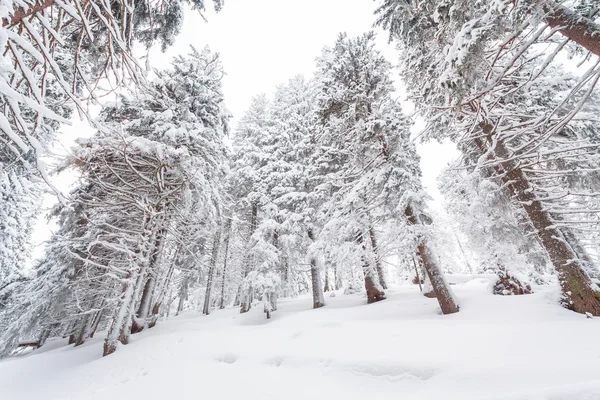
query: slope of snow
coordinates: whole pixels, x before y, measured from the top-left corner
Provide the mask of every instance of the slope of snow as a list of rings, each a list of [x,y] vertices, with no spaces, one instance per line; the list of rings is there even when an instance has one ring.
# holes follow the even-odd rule
[[[281,301],[272,319],[267,321],[259,306],[241,316],[236,309],[218,310],[207,316],[189,313],[160,322],[154,329],[134,335],[132,343],[122,347],[113,355],[101,359],[102,335],[78,348],[67,346],[64,339],[54,339],[37,351],[0,362],[0,399],[15,400],[41,398],[45,400],[216,399],[371,399],[451,399],[600,400],[600,321],[567,311],[557,306],[556,288],[541,288],[535,295],[507,297],[488,294],[488,280],[479,278],[453,286],[461,302],[461,312],[454,315],[439,315],[436,301],[421,296],[415,286],[391,288],[387,301],[365,306],[362,295],[327,297],[328,306],[312,311],[309,297]]]

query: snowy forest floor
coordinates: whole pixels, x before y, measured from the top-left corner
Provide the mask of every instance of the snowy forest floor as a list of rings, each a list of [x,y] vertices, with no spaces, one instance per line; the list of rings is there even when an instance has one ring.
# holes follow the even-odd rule
[[[326,297],[327,307],[312,311],[310,296],[281,300],[278,310],[268,322],[259,305],[246,314],[240,314],[237,308],[214,311],[209,317],[190,312],[160,323],[154,328],[133,336],[131,344],[120,348],[115,354],[102,359],[102,334],[77,349],[66,345],[66,340],[54,339],[38,350],[0,362],[0,398],[10,400],[41,398],[46,400],[217,399],[345,399],[468,399],[579,400],[600,399],[600,318],[590,319],[557,306],[557,288],[537,288],[536,294],[525,296],[495,296],[489,293],[487,279],[478,278],[452,286],[461,303],[461,313],[445,316],[439,314],[436,300],[423,297],[416,286],[400,286],[388,290],[388,300],[367,306],[361,294]]]

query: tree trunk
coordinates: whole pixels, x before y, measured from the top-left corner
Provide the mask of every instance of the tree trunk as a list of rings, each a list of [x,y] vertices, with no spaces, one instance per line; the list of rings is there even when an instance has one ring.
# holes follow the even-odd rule
[[[388,288],[385,279],[384,272],[382,266],[381,259],[374,229],[372,226],[369,230],[369,234],[371,242],[372,250],[374,254],[374,258],[375,266],[380,285],[384,290]]]
[[[148,326],[150,328],[154,327],[159,317],[161,307],[172,278],[173,273],[178,256],[181,250],[182,245],[181,244],[177,246],[175,251],[171,262],[168,270],[165,277],[162,281],[160,286],[158,290],[156,290],[156,294],[153,306],[151,312],[151,317]]]
[[[166,238],[166,229],[163,229],[157,233],[156,237],[150,257],[148,268],[148,275],[137,312],[137,316],[141,321],[145,321],[148,316],[149,315],[156,284],[156,277],[158,273],[159,266],[163,251]]]
[[[248,239],[248,243],[250,242],[253,235],[257,227],[257,222],[258,206],[255,202],[252,205],[250,225],[250,230]],[[251,307],[252,299],[252,293],[244,293],[240,292],[241,304],[240,313],[244,313],[249,311]],[[248,274],[253,268],[253,262],[252,257],[246,254],[244,261],[244,280]]]
[[[600,293],[592,289],[590,277],[585,273],[581,262],[559,228],[555,226],[555,222],[549,213],[545,210],[543,205],[536,197],[534,190],[524,172],[512,161],[505,161],[499,166],[494,167],[495,171],[526,213],[535,230],[538,237],[557,273],[562,292],[561,302],[564,307],[580,313],[588,312],[595,316],[600,316]],[[506,160],[510,158],[509,152],[501,141],[497,140],[492,154],[487,157],[491,160]],[[480,122],[483,133],[490,137],[494,132],[494,126],[486,122]],[[480,138],[475,140],[477,146],[485,153],[488,145]]]
[[[92,314],[87,314],[83,319],[80,326],[76,336],[75,345],[75,347],[82,345],[84,343],[88,336],[89,328],[90,321],[92,320],[91,315]]]
[[[208,315],[210,311],[211,294],[216,266],[218,258],[220,243],[220,237],[221,235],[219,227],[214,235],[213,245],[208,275],[207,278],[207,283],[204,302],[203,314]]]
[[[386,299],[385,294],[377,282],[376,273],[375,269],[372,264],[370,259],[367,255],[368,250],[362,232],[358,232],[356,236],[356,242],[361,246],[363,251],[361,256],[362,268],[364,276],[364,281],[367,297],[367,304],[369,304]]]
[[[122,298],[119,306],[116,311],[110,326],[104,345],[103,357],[109,355],[116,351],[117,345],[120,340],[121,327],[126,324],[126,320],[130,315],[129,310],[133,307],[132,302],[135,289],[135,282],[137,279],[137,272],[135,270],[124,285]]]
[[[98,312],[97,313],[92,324],[90,331],[89,338],[93,338],[101,322],[104,311],[105,310],[101,308]],[[104,300],[101,306],[102,307],[104,304]]]
[[[222,277],[221,287],[221,291],[219,305],[220,310],[225,308],[225,296],[226,278],[228,258],[229,249],[229,245],[231,233],[232,222],[231,218],[227,218],[225,229],[224,248],[224,257]]]
[[[591,277],[596,278],[598,277],[598,273],[595,267],[595,263],[590,256],[586,249],[583,247],[575,236],[571,229],[564,227],[559,228],[563,234],[565,239],[569,245],[575,253],[583,265],[585,270]]]
[[[578,14],[563,6],[558,4],[553,0],[536,0],[546,14],[544,17],[545,22],[553,29],[557,28],[561,34],[597,56],[600,56],[600,26],[590,19]]]
[[[435,294],[443,314],[449,314],[459,312],[459,307],[455,300],[451,290],[445,279],[441,268],[437,263],[429,247],[425,241],[421,240],[417,248],[419,257],[432,285]],[[418,222],[412,206],[408,205],[405,211],[408,221],[412,225],[416,225]]]
[[[189,278],[185,277],[181,284],[179,295],[179,300],[176,315],[179,315],[180,312],[183,311],[184,304],[188,297],[188,292]]]
[[[415,260],[413,256],[413,259],[412,259],[415,270],[416,276],[416,277],[419,287],[421,293],[423,290],[421,282],[421,279],[419,274],[417,265]]]
[[[311,253],[310,257],[311,273],[311,279],[313,298],[313,307],[314,309],[322,307],[326,305],[324,299],[323,289],[321,285],[321,281],[320,272],[318,267],[316,258]],[[307,232],[307,235],[311,242],[314,242],[314,238],[312,229],[310,227]]]

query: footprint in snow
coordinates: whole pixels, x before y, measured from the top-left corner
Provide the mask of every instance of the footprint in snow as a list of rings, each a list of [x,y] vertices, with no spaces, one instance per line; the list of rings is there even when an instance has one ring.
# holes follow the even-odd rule
[[[303,332],[301,331],[296,331],[298,332],[294,332],[291,336],[291,339],[296,339],[302,336],[303,334]]]
[[[225,354],[215,358],[215,360],[222,363],[231,364],[235,363],[238,360],[239,356],[234,354]]]
[[[378,378],[383,378],[395,382],[403,380],[416,380],[425,381],[430,379],[434,376],[436,372],[434,369],[417,367],[415,368],[397,365],[347,365],[342,368],[356,375],[368,376]]]
[[[266,365],[276,367],[280,367],[285,359],[285,357],[281,356],[277,356],[266,360],[265,363]]]

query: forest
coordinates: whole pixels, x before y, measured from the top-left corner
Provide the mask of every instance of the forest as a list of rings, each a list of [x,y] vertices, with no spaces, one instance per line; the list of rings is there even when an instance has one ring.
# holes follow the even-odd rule
[[[363,16],[374,28],[358,36],[342,32],[315,55],[313,75],[291,75],[274,89],[255,94],[243,115],[232,117],[223,88],[228,71],[217,50],[199,43],[171,60],[169,68],[154,68],[148,50],[157,47],[164,51],[174,44],[189,12],[214,15],[238,5],[220,0],[1,0],[0,5],[0,349],[0,368],[59,342],[83,350],[95,342],[94,357],[125,353],[181,318],[227,315],[266,326],[284,322],[285,304],[303,307],[317,319],[330,303],[356,300],[355,306],[379,319],[378,310],[430,305],[426,312],[444,328],[475,306],[467,289],[464,309],[461,292],[481,279],[483,302],[537,301],[561,319],[561,341],[570,342],[600,333],[594,317],[600,316],[600,6],[597,0],[366,0],[374,12]],[[423,182],[419,143],[439,142],[458,150],[459,157],[440,173],[437,182],[443,201],[436,208]],[[87,122],[94,134],[78,138],[66,156],[48,163],[50,151],[74,118]],[[56,222],[57,228],[44,244],[43,257],[32,257],[35,225],[42,217]],[[397,51],[400,59],[389,60],[378,48],[376,36],[384,34]],[[567,394],[564,399],[600,399],[600,385]],[[65,170],[77,176],[68,193],[60,191],[53,182]],[[40,203],[49,192],[55,199],[48,213]],[[403,304],[402,289],[415,295]],[[571,362],[584,354],[573,349]],[[487,318],[494,318],[495,307],[489,307]],[[600,363],[587,371],[600,373]]]

